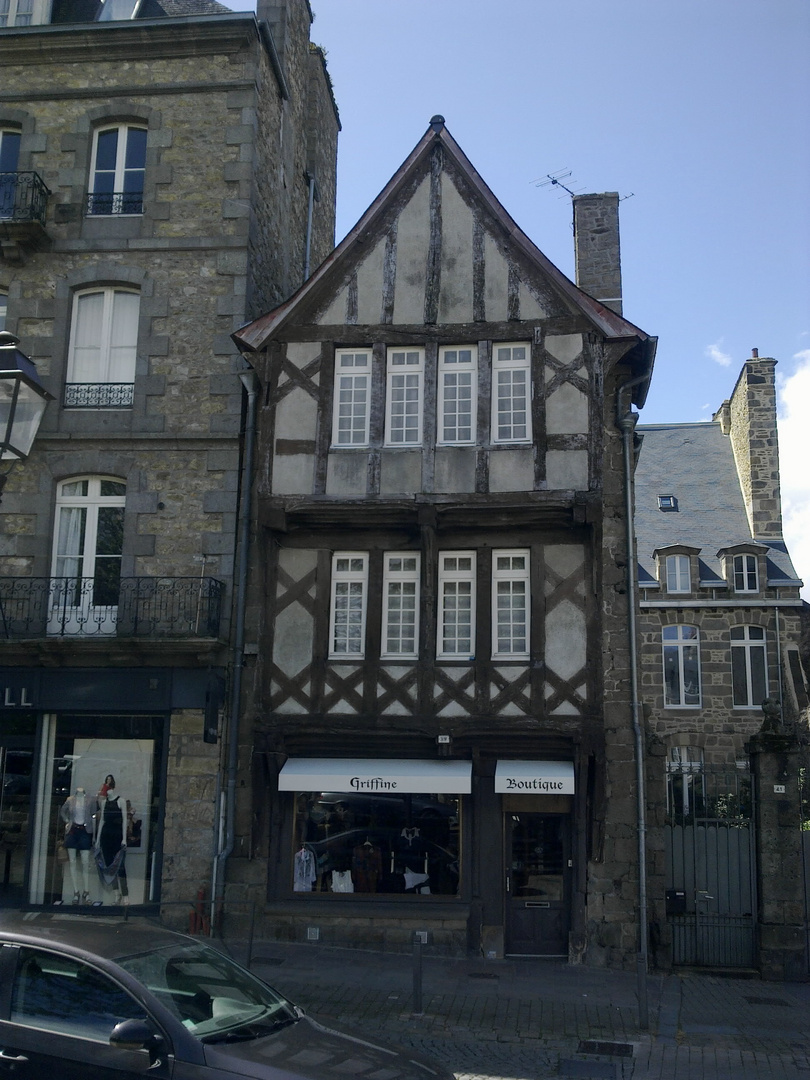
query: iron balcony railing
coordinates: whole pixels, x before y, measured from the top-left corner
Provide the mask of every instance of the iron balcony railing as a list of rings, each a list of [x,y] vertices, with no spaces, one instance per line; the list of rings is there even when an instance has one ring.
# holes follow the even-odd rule
[[[142,215],[143,211],[143,191],[133,192],[91,192],[87,194],[86,215],[94,216]]]
[[[47,199],[51,193],[37,172],[0,172],[0,221],[9,221],[15,223],[36,222],[45,227]]]
[[[105,579],[83,578],[0,578],[0,636],[6,639],[24,639],[58,637],[214,638],[219,636],[225,585],[217,579],[204,577],[129,577],[113,582]]]
[[[131,408],[133,404],[134,383],[66,383],[64,390],[64,407],[79,408]]]

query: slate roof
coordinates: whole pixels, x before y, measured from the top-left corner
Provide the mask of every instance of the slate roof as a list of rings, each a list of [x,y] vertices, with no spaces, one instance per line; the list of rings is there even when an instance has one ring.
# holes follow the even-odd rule
[[[159,4],[167,16],[172,17],[191,15],[226,14],[233,14],[232,10],[224,5],[213,0],[159,0]]]
[[[642,587],[655,579],[654,550],[679,543],[699,548],[701,583],[716,581],[718,588],[725,585],[718,550],[743,543],[763,543],[769,547],[767,558],[768,580],[773,583],[798,584],[797,576],[783,542],[763,542],[751,535],[730,440],[722,431],[718,422],[689,424],[639,425],[636,431],[643,439],[635,475],[635,526],[638,546],[639,580]],[[661,511],[658,507],[659,494],[674,495],[678,504],[678,511]]]

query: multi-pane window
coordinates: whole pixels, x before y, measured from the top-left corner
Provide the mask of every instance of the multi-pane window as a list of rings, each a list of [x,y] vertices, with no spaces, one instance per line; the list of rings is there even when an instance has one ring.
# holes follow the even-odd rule
[[[743,555],[736,555],[733,560],[734,588],[736,592],[758,592],[757,556],[748,554]]]
[[[699,632],[697,627],[685,625],[665,626],[662,631],[663,647],[664,696],[665,707],[697,707],[701,705],[699,654]]]
[[[368,445],[369,433],[371,374],[371,353],[367,351],[338,350],[335,359],[335,384],[333,418],[333,445],[339,447]]]
[[[733,703],[735,707],[759,707],[768,695],[766,652],[766,637],[764,629],[752,626],[731,628],[731,645]]]
[[[442,552],[439,557],[439,623],[437,633],[437,655],[441,658],[472,659],[474,654],[475,628],[475,585],[476,557],[473,551]]]
[[[143,213],[143,199],[147,132],[145,128],[122,124],[99,129],[95,132],[91,173],[92,180],[88,203],[87,212],[92,215],[139,215]]]
[[[415,553],[386,553],[384,557],[384,581],[382,626],[383,630],[382,655],[387,658],[416,658],[418,649],[419,615],[419,586],[420,556]]]
[[[476,432],[477,372],[477,348],[473,346],[442,347],[439,351],[437,429],[437,439],[440,444],[468,444],[475,441]]]
[[[493,348],[492,379],[492,442],[525,442],[531,440],[530,403],[530,346],[526,343],[506,344],[494,343]]]
[[[690,572],[690,558],[685,555],[671,555],[666,557],[666,572],[667,592],[672,593],[688,593],[691,587]]]
[[[368,572],[368,553],[348,552],[338,552],[333,555],[330,631],[330,658],[362,658],[364,654]]]
[[[394,446],[420,445],[422,440],[422,421],[424,362],[424,349],[388,349],[387,360],[387,399],[385,441],[387,445]]]
[[[112,287],[78,292],[74,298],[64,405],[76,407],[128,407],[132,406],[136,355],[140,298],[137,292]]]
[[[0,0],[0,27],[21,26],[31,25],[34,20],[34,0]]]
[[[18,184],[17,172],[21,137],[20,132],[9,130],[0,130],[0,219],[8,219],[14,216]],[[5,25],[2,21],[2,5],[5,0],[0,0],[0,26]]]
[[[527,658],[529,651],[529,550],[500,551],[494,550],[492,557],[492,602],[493,658],[512,659]]]

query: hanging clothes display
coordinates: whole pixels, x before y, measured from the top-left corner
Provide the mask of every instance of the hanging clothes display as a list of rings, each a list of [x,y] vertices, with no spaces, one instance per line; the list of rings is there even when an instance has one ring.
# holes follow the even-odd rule
[[[128,891],[125,862],[126,852],[126,814],[127,802],[120,796],[112,796],[108,794],[101,802],[100,816],[96,847],[96,859],[100,878],[103,884],[109,887],[115,887],[122,899],[128,897]]]
[[[316,879],[315,856],[309,848],[303,847],[295,854],[294,867],[294,892],[310,892]]]

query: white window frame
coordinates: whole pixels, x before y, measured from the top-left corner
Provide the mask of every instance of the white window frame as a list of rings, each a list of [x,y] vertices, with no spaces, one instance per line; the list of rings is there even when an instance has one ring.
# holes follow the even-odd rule
[[[755,626],[732,627],[730,634],[732,669],[732,706],[737,709],[745,709],[760,708],[763,700],[769,695],[767,640],[767,634],[764,628]],[[753,673],[753,655],[756,651],[761,658],[764,686],[764,693],[759,701],[755,700]],[[734,676],[735,656],[741,659],[745,674],[745,692],[746,700],[742,702],[735,699],[735,680]]]
[[[531,346],[529,342],[492,342],[491,417],[491,441],[495,444],[525,444],[532,442],[532,420],[531,416],[532,398],[531,367]],[[525,371],[525,425],[515,425],[515,419],[513,374],[509,375],[510,395],[509,425],[510,435],[499,435],[499,396],[500,374],[513,372]],[[515,426],[525,426],[525,434],[516,436],[514,432]],[[523,357],[515,357],[517,351],[523,351]]]
[[[20,12],[20,0],[8,0],[8,11],[0,11],[0,27],[7,27],[37,25],[48,23],[50,15],[50,0],[26,0],[25,6],[29,10]]]
[[[133,289],[103,286],[84,289],[74,293],[69,344],[66,384],[103,386],[110,384],[133,385],[135,380],[140,309],[140,293]],[[96,364],[97,370],[95,378],[77,378],[77,349],[91,347],[78,344],[80,320],[80,309],[84,300],[99,294],[102,298],[102,309],[98,339]],[[121,295],[136,297],[138,301],[134,322],[134,339],[122,344],[118,343],[115,320],[116,298]],[[132,407],[132,391],[124,395],[117,407]],[[87,364],[88,358],[83,358],[81,363]]]
[[[440,347],[438,363],[437,426],[437,445],[471,445],[476,442],[477,430],[478,349],[476,345],[455,345]],[[459,418],[458,397],[459,386],[457,376],[469,373],[470,378],[470,435],[464,438],[458,437]],[[448,436],[445,409],[445,404],[452,404],[455,391],[454,426],[457,438]],[[469,353],[469,360],[458,358],[465,353]],[[455,386],[447,385],[455,379]]]
[[[389,347],[387,351],[386,378],[385,447],[413,447],[422,445],[423,422],[425,350],[419,347]],[[407,398],[415,392],[415,433],[406,438],[407,430],[405,422],[407,416],[414,416],[414,410],[406,411],[407,407],[414,404],[414,398]],[[406,425],[413,430],[414,424]]]
[[[102,124],[94,130],[90,175],[90,186],[88,202],[88,211],[92,216],[139,217],[143,215],[144,186],[146,167],[146,146],[144,146],[144,157],[143,164],[127,167],[127,150],[131,131],[149,133],[145,124],[129,123]],[[97,172],[98,144],[101,136],[112,131],[117,131],[115,163],[114,170],[100,170],[105,175],[113,173],[113,192],[97,191]],[[139,210],[122,211],[126,195],[136,195],[137,189],[129,193],[126,189],[127,174],[141,173],[140,202]],[[105,212],[96,208],[95,198],[107,195],[111,198],[110,209]]]
[[[369,557],[367,552],[342,551],[333,553],[332,562],[331,594],[329,636],[329,658],[341,660],[350,659],[362,659],[365,654],[366,622],[368,586],[368,567]],[[338,607],[339,584],[360,585],[360,615],[359,650],[339,649],[336,635],[342,623]],[[362,564],[358,567],[340,567],[341,560],[358,561]],[[350,634],[341,635],[348,643]]]
[[[689,556],[680,554],[666,556],[665,563],[666,582],[667,592],[671,594],[682,594],[691,592],[691,565]]]
[[[336,349],[335,356],[332,445],[336,448],[368,447],[370,435],[370,409],[372,378],[372,354],[370,349]],[[349,438],[342,438],[340,420],[349,417]],[[359,417],[363,423],[356,426],[354,422]],[[354,439],[355,431],[361,435],[361,439]],[[347,400],[341,401],[341,394],[348,395]],[[357,363],[360,357],[364,357],[364,364]],[[360,379],[365,379],[365,386],[360,385]]]
[[[663,698],[665,708],[700,708],[702,704],[702,683],[700,657],[700,633],[698,627],[684,624],[663,627],[662,632],[662,652]],[[668,653],[677,660],[678,693],[679,701],[668,700],[667,667]],[[692,659],[693,652],[697,676],[697,689],[689,691],[686,684],[685,673],[687,659]]]
[[[443,551],[439,552],[438,593],[437,658],[449,660],[473,660],[475,655],[476,629],[476,552],[471,550]],[[470,611],[469,650],[465,651],[445,649],[444,631],[445,613],[450,594],[445,587],[469,582]],[[460,569],[451,565],[452,560],[470,560],[469,568]]]
[[[416,659],[418,655],[420,620],[420,580],[421,560],[419,552],[409,551],[384,553],[383,570],[383,595],[381,639],[381,657],[387,659]],[[401,605],[397,616],[397,592],[401,601],[405,595],[405,589],[401,587],[411,585],[414,603],[413,612],[413,649],[407,650],[390,647],[398,641],[401,647],[404,622],[402,615],[404,609]],[[400,632],[393,638],[388,634],[391,625]],[[413,564],[407,568],[397,565],[405,560]]]
[[[504,549],[492,551],[492,660],[524,660],[529,658],[530,644],[531,600],[530,591],[530,549]],[[499,618],[500,607],[498,586],[503,583],[523,583],[524,609],[525,620],[523,637],[525,644],[525,649],[511,648],[501,651],[500,647]],[[516,559],[522,559],[524,564],[522,568],[517,568],[511,565],[502,568],[498,565],[500,561],[509,560],[510,564]],[[514,623],[510,621],[509,639],[513,647],[515,642]]]
[[[737,554],[732,557],[732,570],[734,582],[734,591],[738,593],[757,593],[759,589],[759,572],[757,556],[751,554]],[[753,587],[750,583],[753,578]],[[741,580],[742,584],[738,584]]]

